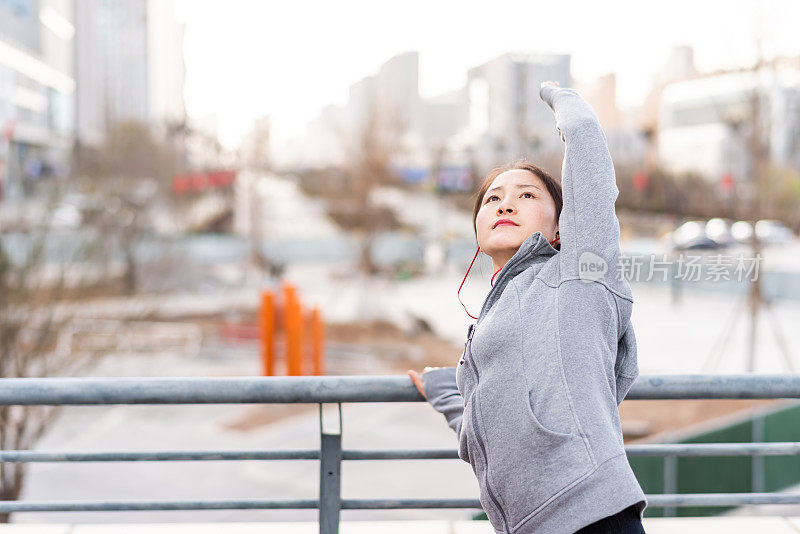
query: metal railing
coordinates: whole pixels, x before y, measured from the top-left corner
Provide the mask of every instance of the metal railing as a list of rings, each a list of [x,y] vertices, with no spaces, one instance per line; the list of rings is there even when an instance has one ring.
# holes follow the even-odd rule
[[[389,450],[343,450],[341,403],[417,402],[424,401],[406,376],[327,376],[319,377],[197,378],[138,379],[132,378],[80,378],[0,379],[0,405],[148,405],[258,403],[319,403],[320,419],[320,450],[288,450],[84,452],[0,451],[0,462],[93,462],[267,460],[320,460],[319,499],[274,500],[262,499],[158,501],[43,502],[0,501],[0,512],[109,511],[261,509],[319,509],[320,533],[325,534],[338,533],[340,510],[367,509],[460,508],[481,509],[479,499],[341,499],[341,463],[346,460],[458,459],[457,449]],[[640,375],[627,395],[626,400],[662,399],[800,399],[800,374],[775,375]],[[641,444],[625,446],[628,457],[743,456],[800,455],[800,442],[767,443]],[[800,504],[800,493],[765,493],[647,494],[649,506],[665,508],[688,506],[729,506],[767,504]],[[330,423],[324,407],[328,403],[339,408],[335,429],[323,429]]]

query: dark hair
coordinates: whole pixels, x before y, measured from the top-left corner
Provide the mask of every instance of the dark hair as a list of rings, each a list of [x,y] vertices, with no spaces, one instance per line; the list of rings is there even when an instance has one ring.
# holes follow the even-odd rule
[[[546,171],[538,166],[524,159],[524,158],[512,164],[496,167],[489,171],[478,189],[472,216],[474,232],[477,240],[477,232],[476,221],[477,215],[481,207],[483,197],[496,177],[505,172],[511,170],[525,170],[538,177],[542,182],[555,203],[555,220],[558,222],[563,205],[563,201],[561,184]],[[557,244],[553,247],[560,251],[560,244]]]

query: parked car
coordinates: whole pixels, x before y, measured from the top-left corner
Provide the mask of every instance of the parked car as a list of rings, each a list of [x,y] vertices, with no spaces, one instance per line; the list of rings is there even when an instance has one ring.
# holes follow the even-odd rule
[[[753,233],[753,225],[748,221],[741,220],[733,222],[727,219],[719,218],[713,218],[707,221],[693,220],[683,223],[667,236],[671,247],[675,250],[706,249],[712,250],[726,247],[737,244],[749,244]],[[790,242],[794,237],[791,229],[779,221],[768,219],[756,221],[755,230],[760,240],[764,245],[782,244]]]
[[[791,229],[782,223],[775,220],[764,219],[756,222],[755,227],[757,235],[761,241],[771,244],[782,244],[790,242],[794,237]]]
[[[779,221],[768,219],[757,220],[755,227],[756,234],[761,242],[768,245],[789,243],[793,238],[793,233],[788,227]],[[739,243],[748,244],[752,238],[753,232],[753,226],[750,221],[737,221],[731,227],[731,232],[734,239]]]
[[[705,223],[705,232],[706,236],[723,246],[728,246],[734,244],[736,241],[733,236],[731,231],[732,221],[721,218],[713,218]]]
[[[676,250],[712,249],[718,249],[727,245],[718,242],[707,235],[706,228],[707,224],[703,221],[693,220],[682,224],[671,233],[672,248]]]

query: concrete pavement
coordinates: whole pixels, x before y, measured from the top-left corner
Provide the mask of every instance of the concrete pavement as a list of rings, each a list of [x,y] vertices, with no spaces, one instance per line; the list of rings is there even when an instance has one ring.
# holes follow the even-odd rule
[[[99,524],[92,525],[70,524],[52,524],[0,525],[0,534],[216,534],[222,530],[227,534],[318,534],[319,528],[316,522],[263,522],[215,524],[209,523]],[[645,518],[643,525],[648,534],[673,534],[677,532],[684,534],[751,534],[755,533],[786,534],[800,534],[800,517],[746,517],[728,518],[704,517],[700,518]],[[487,521],[359,521],[341,522],[339,534],[408,534],[492,534],[493,530]]]

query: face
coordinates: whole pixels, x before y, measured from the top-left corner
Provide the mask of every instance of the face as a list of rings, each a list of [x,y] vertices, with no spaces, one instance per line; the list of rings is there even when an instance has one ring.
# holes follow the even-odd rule
[[[548,241],[554,240],[558,226],[555,213],[555,203],[539,177],[526,170],[510,170],[502,173],[495,178],[482,199],[480,208],[476,217],[476,224],[478,243],[482,251],[491,256],[496,267],[501,267],[516,253],[523,241],[535,232],[540,231]],[[512,223],[497,223],[505,219]]]

